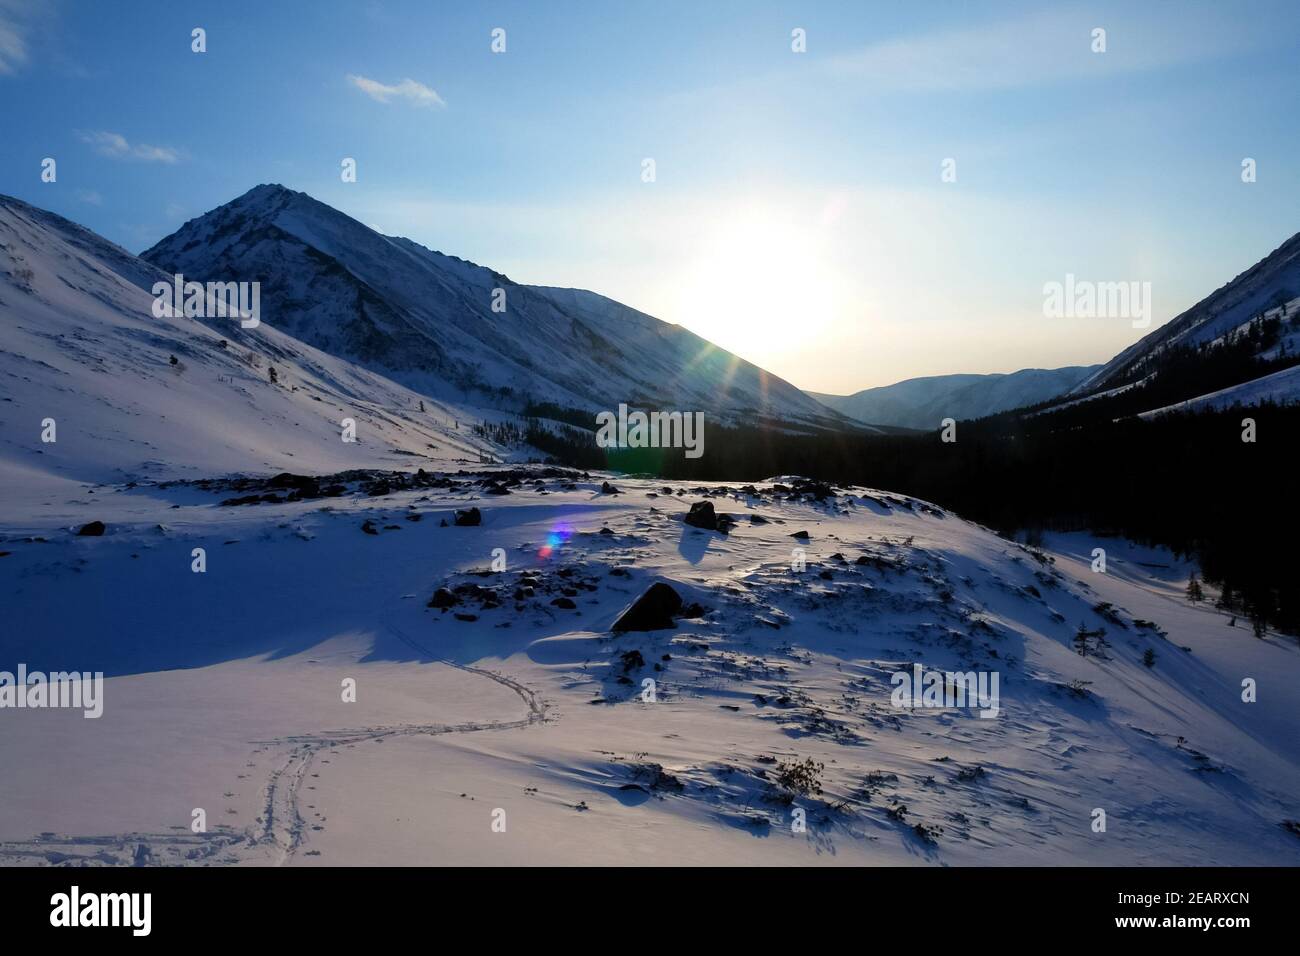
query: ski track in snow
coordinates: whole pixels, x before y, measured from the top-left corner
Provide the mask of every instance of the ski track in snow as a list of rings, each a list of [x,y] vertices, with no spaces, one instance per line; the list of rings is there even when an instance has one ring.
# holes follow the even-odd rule
[[[94,836],[40,837],[29,841],[0,843],[0,865],[38,862],[112,865],[126,861],[108,852],[108,848],[129,849],[131,857],[139,863],[155,860],[164,846],[190,850],[186,862],[206,862],[220,851],[227,851],[222,863],[263,862],[263,850],[273,848],[275,866],[286,865],[305,844],[308,824],[300,812],[300,790],[318,755],[325,750],[399,736],[433,736],[525,728],[546,719],[547,704],[528,686],[503,674],[441,658],[386,619],[383,626],[426,659],[502,685],[515,693],[527,708],[527,716],[512,720],[473,721],[453,725],[433,724],[399,724],[355,730],[338,730],[253,741],[254,745],[289,748],[289,753],[272,773],[264,788],[264,811],[259,826],[240,837],[226,827],[209,833],[177,834],[126,833]]]
[[[384,620],[384,625],[398,638],[428,659],[495,682],[513,691],[528,708],[527,716],[516,720],[476,721],[453,725],[426,725],[406,724],[353,731],[335,731],[281,738],[263,743],[293,748],[287,759],[273,774],[266,788],[265,811],[260,842],[271,842],[278,850],[277,865],[283,865],[303,846],[307,824],[299,810],[299,790],[317,755],[324,749],[398,736],[425,735],[433,736],[494,730],[511,730],[525,728],[546,718],[546,704],[527,686],[505,675],[438,657],[390,622]]]
[[[547,705],[532,689],[504,674],[442,658],[385,618],[382,623],[391,633],[430,662],[436,662],[504,686],[518,696],[527,709],[527,716],[512,720],[472,721],[453,725],[408,723],[352,730],[337,730],[254,741],[253,745],[288,748],[288,754],[270,776],[263,790],[264,811],[258,828],[250,828],[241,839],[226,827],[210,833],[174,834],[125,833],[93,836],[45,837],[28,841],[0,843],[0,864],[43,861],[52,863],[111,864],[124,862],[105,848],[133,848],[131,858],[143,863],[142,852],[150,862],[163,847],[188,848],[194,855],[187,860],[204,862],[223,849],[226,853],[223,863],[259,862],[264,848],[274,847],[274,864],[279,867],[290,861],[306,842],[307,823],[299,808],[300,788],[322,750],[400,736],[432,736],[525,728],[546,718]]]

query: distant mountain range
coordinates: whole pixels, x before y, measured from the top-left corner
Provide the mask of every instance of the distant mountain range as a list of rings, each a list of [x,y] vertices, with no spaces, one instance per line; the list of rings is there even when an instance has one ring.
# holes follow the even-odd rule
[[[824,404],[856,420],[883,425],[935,430],[943,418],[972,419],[1033,406],[1032,415],[1065,415],[1071,423],[1134,416],[1148,418],[1173,411],[1300,401],[1300,233],[1252,267],[1102,365],[1045,370],[1028,369],[1006,375],[948,375],[913,379],[844,396],[808,392]]]
[[[496,272],[375,231],[303,194],[277,186],[262,186],[186,225],[139,258],[76,223],[11,197],[0,196],[0,343],[0,471],[15,469],[96,482],[247,471],[323,471],[524,455],[472,425],[513,426],[519,414],[533,415],[564,431],[566,422],[594,427],[594,411],[617,409],[621,402],[648,410],[703,411],[710,424],[770,424],[793,433],[860,427],[779,378],[689,332],[587,291],[520,286]],[[187,281],[260,283],[260,326],[246,329],[234,316],[158,314],[153,288],[179,274]],[[344,418],[356,423],[356,442],[339,440]],[[55,440],[34,442],[49,419]]]
[[[808,393],[698,336],[589,291],[521,285],[487,268],[376,231],[298,191],[263,185],[189,223],[137,257],[79,225],[16,199],[0,196],[0,419],[6,437],[56,419],[60,439],[38,445],[9,436],[0,447],[0,464],[96,479],[153,473],[336,469],[432,459],[472,460],[507,453],[521,415],[592,428],[596,411],[632,407],[705,412],[709,424],[770,425],[786,432],[934,430],[944,418],[971,419],[1035,406],[1034,415],[1061,416],[1061,426],[1133,415],[1152,416],[1171,409],[1295,400],[1300,394],[1300,236],[1104,365],[990,375],[949,375],[915,379],[846,396]],[[261,327],[246,330],[233,318],[157,316],[151,289],[177,274],[199,282],[259,282]],[[341,419],[357,421],[358,443],[339,442]],[[495,439],[470,430],[470,422],[504,427]]]
[[[914,378],[891,385],[868,389],[846,396],[807,392],[829,407],[859,421],[917,429],[937,429],[944,418],[973,419],[1046,401],[1069,392],[1100,366],[1074,366],[1052,370],[1026,369],[1007,374],[956,374]]]

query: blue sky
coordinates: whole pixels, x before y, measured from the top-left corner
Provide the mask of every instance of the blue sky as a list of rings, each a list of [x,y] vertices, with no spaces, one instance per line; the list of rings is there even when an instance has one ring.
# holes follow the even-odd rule
[[[1042,286],[1070,274],[1095,281],[1150,281],[1155,324],[1166,321],[1300,231],[1299,8],[1295,3],[1145,4],[634,2],[598,3],[200,2],[0,2],[0,190],[71,217],[137,253],[188,220],[264,181],[298,188],[380,229],[493,267],[522,282],[587,287],[694,330],[806,388],[841,393],[927,373],[1000,371],[1103,361],[1144,333],[1127,320],[1045,318]],[[42,158],[58,160],[58,182],[40,182]],[[341,158],[357,159],[357,183],[340,181]],[[191,53],[191,28],[207,30],[207,53]],[[1244,157],[1257,160],[1257,182],[1240,181]],[[492,54],[490,32],[506,29],[506,53]],[[806,30],[807,53],[791,51],[792,29]],[[956,182],[941,182],[941,163],[955,159]],[[1106,29],[1106,52],[1091,51],[1096,27]],[[642,182],[643,159],[655,159],[655,182]]]

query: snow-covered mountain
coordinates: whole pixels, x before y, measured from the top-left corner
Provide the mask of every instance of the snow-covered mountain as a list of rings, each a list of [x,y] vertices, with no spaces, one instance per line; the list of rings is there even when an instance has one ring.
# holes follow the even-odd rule
[[[202,320],[153,315],[153,283],[170,279],[157,268],[70,221],[12,198],[0,196],[0,468],[85,481],[121,480],[149,475],[209,475],[235,471],[327,471],[364,466],[410,464],[426,459],[477,459],[491,448],[455,423],[465,417],[458,407],[434,402],[380,375],[327,354],[266,325],[246,332],[235,319]],[[342,441],[342,419],[356,422],[356,443]]]
[[[1300,348],[1300,234],[1295,235],[1255,265],[1167,323],[1159,327],[1081,380],[1071,391],[1071,397],[1099,394],[1147,383],[1181,351],[1202,358],[1225,344],[1239,346],[1252,358],[1273,361]],[[1247,391],[1252,401],[1263,398],[1294,399],[1299,393],[1294,386],[1294,376],[1271,377],[1277,369],[1268,369],[1269,380]],[[1198,395],[1222,390],[1216,388],[1184,395],[1184,400],[1197,404]]]
[[[264,282],[262,326],[153,314],[152,286],[167,274],[65,219],[0,196],[0,602],[0,670],[103,671],[102,711],[22,707],[0,718],[0,765],[11,768],[0,804],[0,865],[471,864],[1008,864],[1297,863],[1300,742],[1293,728],[1300,661],[1294,641],[1237,627],[1229,612],[1184,600],[1190,566],[1166,553],[1080,534],[1028,549],[932,504],[885,491],[784,478],[744,486],[676,483],[535,466],[478,468],[487,447],[462,426],[472,408],[431,397],[290,335],[317,332],[428,389],[462,377],[525,373],[555,401],[582,399],[576,352],[552,370],[519,365],[523,327],[502,338],[461,328],[489,319],[454,307],[489,289],[485,271],[364,230],[358,271],[418,275],[439,313],[396,280],[384,293],[340,263],[356,225],[334,214],[307,221],[320,204],[280,190],[282,221],[205,226],[205,241],[270,271],[189,276]],[[672,366],[695,337],[588,293],[503,286],[545,330],[536,341],[559,363],[563,326],[641,377]],[[316,494],[287,493],[295,479],[213,476],[236,471],[316,473]],[[739,400],[696,367],[681,382]],[[414,471],[429,460],[473,460],[474,470]],[[762,373],[728,356],[738,380],[761,389]],[[923,671],[931,681],[900,699],[898,681]],[[677,602],[644,611],[643,600],[667,587]],[[968,675],[989,699],[954,696]],[[1242,698],[1243,675],[1259,683],[1258,703]],[[1091,567],[1097,545],[1110,554],[1107,574]],[[341,441],[341,419],[355,419],[357,442]],[[639,627],[619,626],[640,605]]]
[[[774,420],[802,426],[843,426],[845,422],[792,385],[689,332],[591,292],[521,285],[490,269],[422,247],[409,239],[385,236],[305,194],[277,185],[263,185],[189,223],[141,255],[167,272],[202,281],[260,281],[264,323],[320,349],[389,376],[426,394],[521,410],[531,401],[587,410],[616,409],[620,403],[647,409],[700,410],[719,422]]]
[[[1074,366],[1056,369],[1025,369],[1007,374],[956,374],[915,378],[886,386],[867,389],[845,396],[808,392],[813,397],[829,407],[859,421],[919,429],[938,428],[943,418],[972,419],[1042,402],[1068,392],[1099,366]]]

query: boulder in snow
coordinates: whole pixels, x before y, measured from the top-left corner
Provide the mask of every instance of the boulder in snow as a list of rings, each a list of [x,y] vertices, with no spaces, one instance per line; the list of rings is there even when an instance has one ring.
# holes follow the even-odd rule
[[[614,631],[644,631],[675,628],[673,617],[683,609],[683,599],[668,583],[656,582],[639,597],[620,616],[610,629]]]

